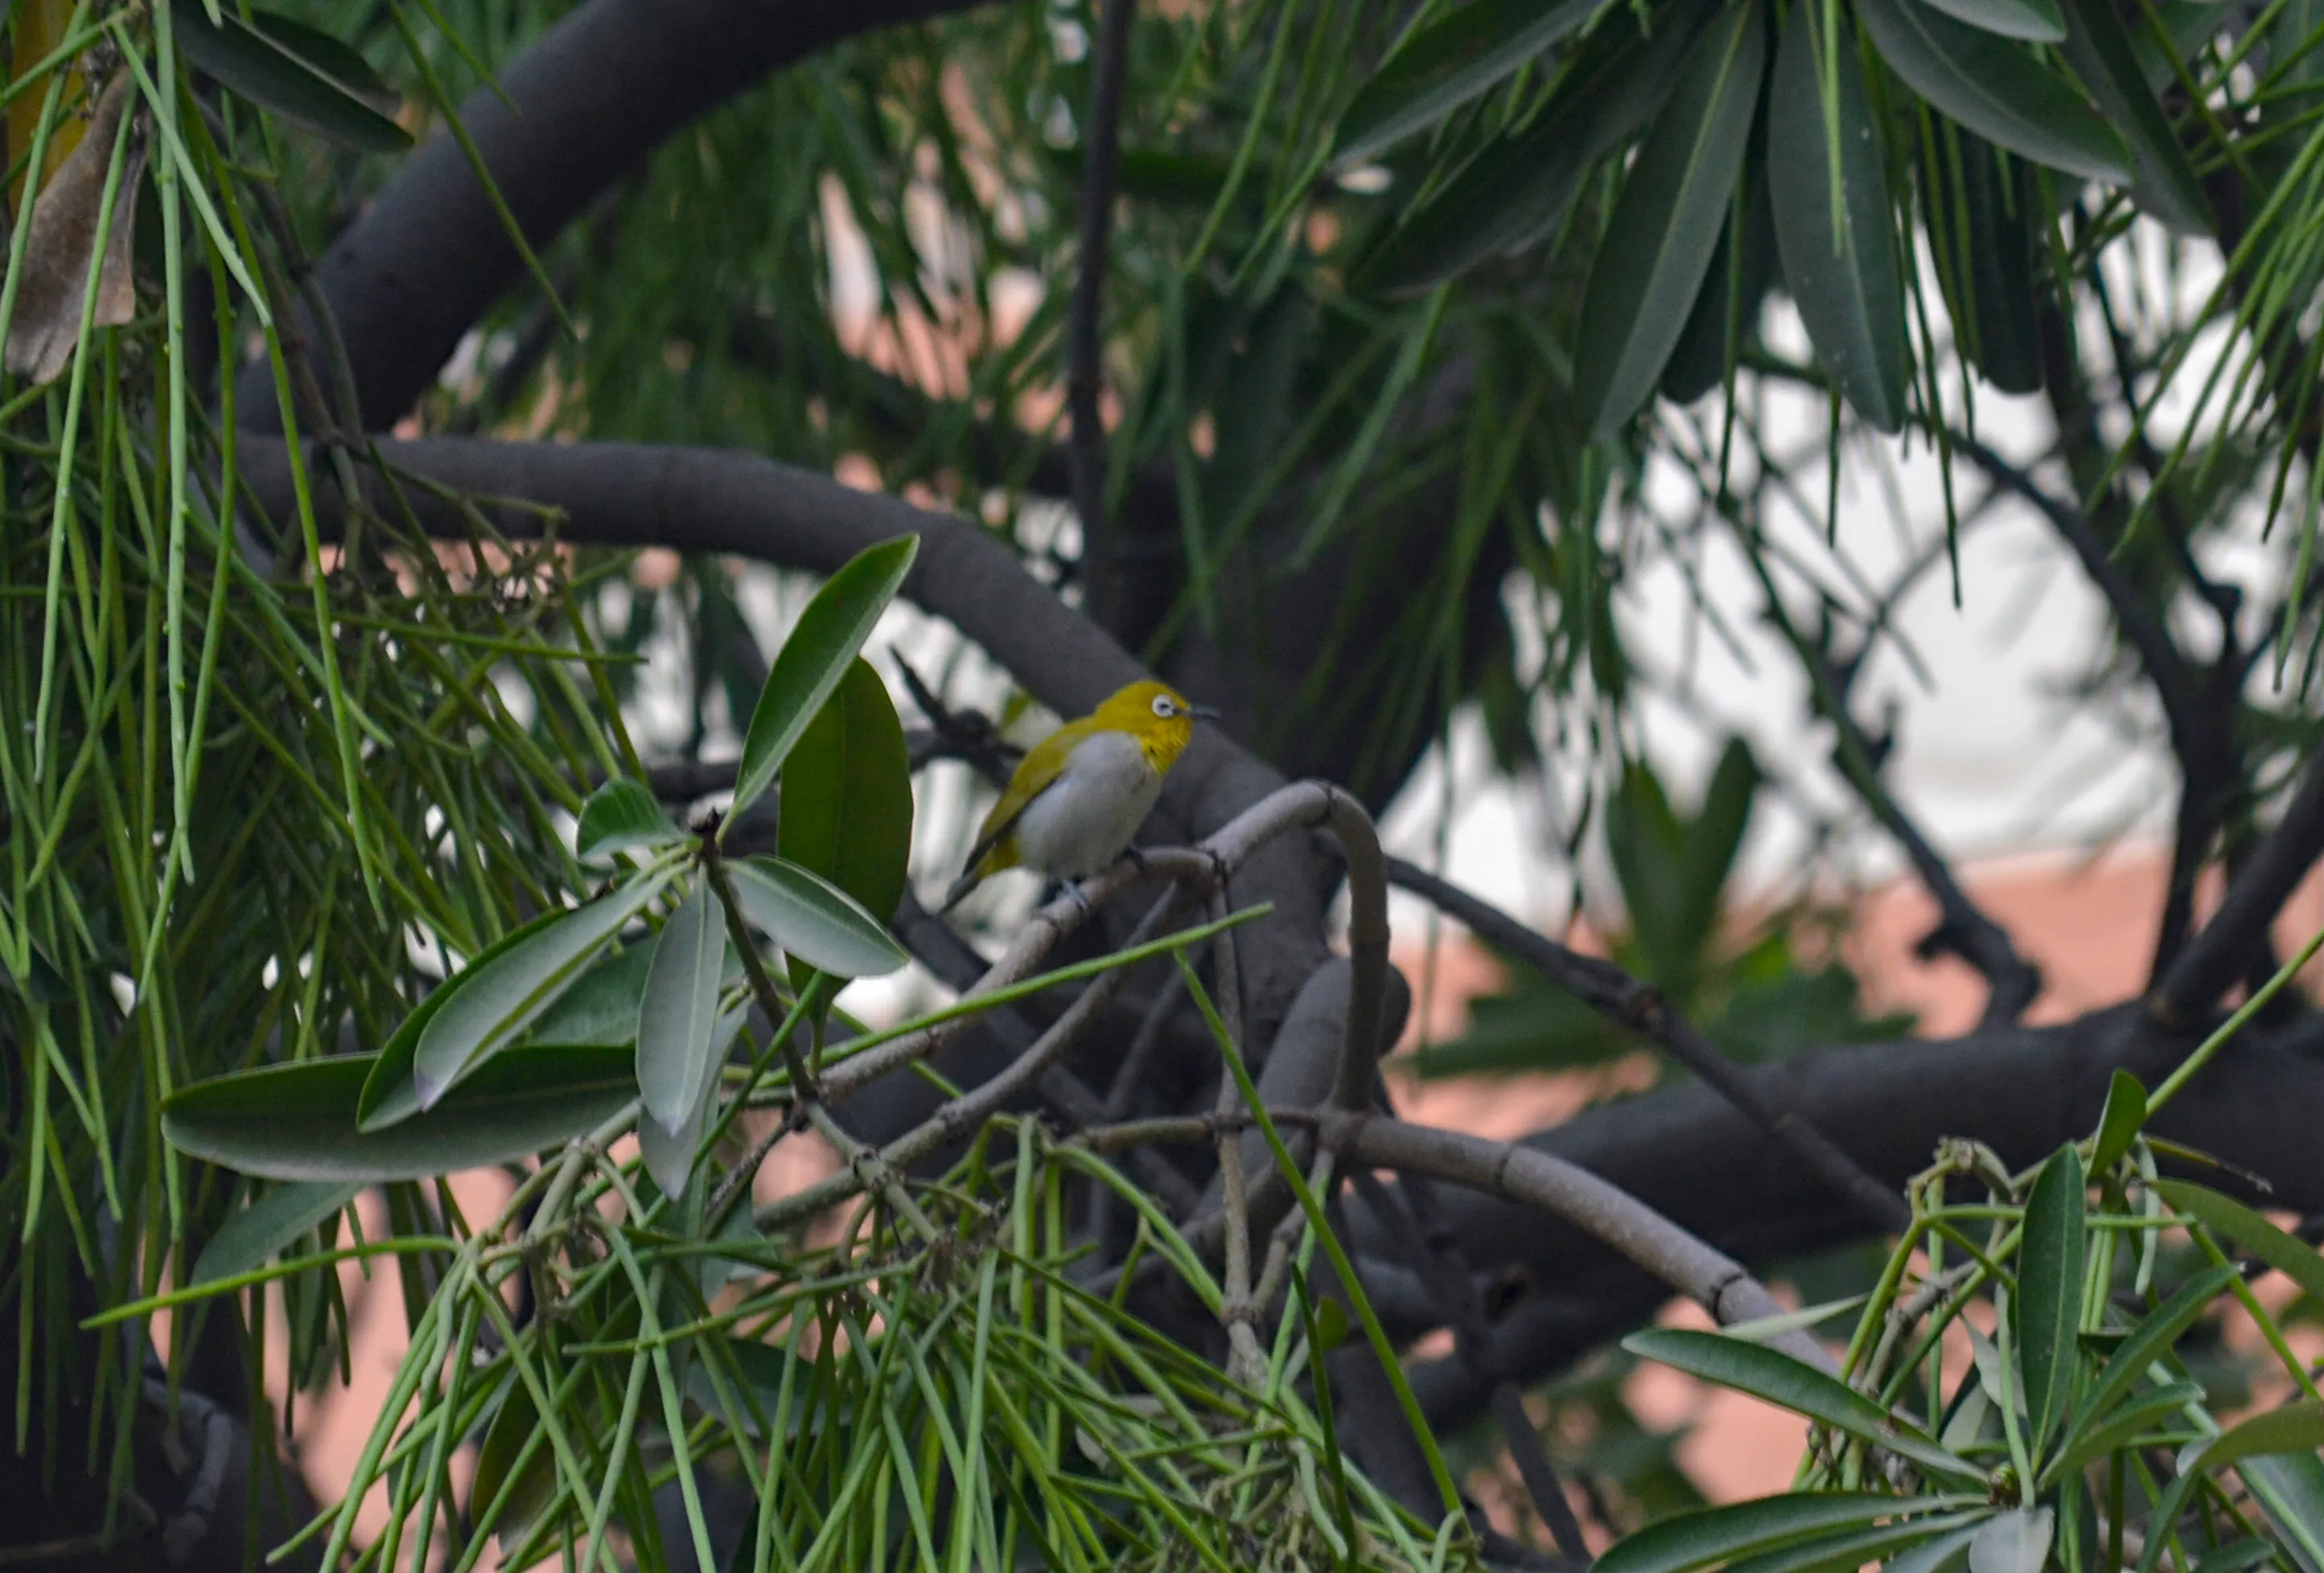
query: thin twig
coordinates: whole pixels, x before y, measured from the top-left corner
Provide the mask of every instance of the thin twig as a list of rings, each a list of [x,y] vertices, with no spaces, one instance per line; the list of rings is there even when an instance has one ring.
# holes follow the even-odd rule
[[[1437,1311],[1453,1334],[1456,1356],[1479,1379],[1491,1384],[1493,1411],[1513,1459],[1557,1550],[1570,1557],[1587,1558],[1587,1549],[1580,1526],[1516,1384],[1491,1367],[1489,1331],[1480,1311],[1465,1263],[1438,1220],[1423,1221],[1423,1215],[1433,1213],[1433,1195],[1428,1179],[1415,1173],[1405,1175],[1400,1200],[1368,1170],[1357,1168],[1351,1178],[1367,1205],[1382,1222],[1426,1290]]]
[[[1655,1043],[1797,1157],[1813,1173],[1882,1232],[1895,1235],[1910,1226],[1912,1211],[1896,1191],[1875,1179],[1825,1135],[1790,1109],[1779,1108],[1654,989],[1611,961],[1576,953],[1466,891],[1398,858],[1385,864],[1388,881],[1421,896],[1466,925],[1482,940],[1523,961],[1601,1015]]]
[[[1084,133],[1084,160],[1080,202],[1077,269],[1065,335],[1069,359],[1066,391],[1071,427],[1068,454],[1073,500],[1082,528],[1081,576],[1085,611],[1101,628],[1112,628],[1120,604],[1119,569],[1113,535],[1104,511],[1107,462],[1102,409],[1102,301],[1118,166],[1120,127],[1130,34],[1136,13],[1135,0],[1103,0],[1097,37]]]

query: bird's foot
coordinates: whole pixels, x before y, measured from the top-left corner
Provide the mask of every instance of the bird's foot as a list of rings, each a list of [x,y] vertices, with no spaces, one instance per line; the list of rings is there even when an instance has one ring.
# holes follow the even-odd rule
[[[1089,919],[1093,914],[1092,906],[1079,880],[1065,879],[1061,881],[1064,893],[1070,897],[1079,908],[1084,921]]]
[[[1125,848],[1117,860],[1127,860],[1140,877],[1145,877],[1150,873],[1149,862],[1139,847],[1132,845]]]

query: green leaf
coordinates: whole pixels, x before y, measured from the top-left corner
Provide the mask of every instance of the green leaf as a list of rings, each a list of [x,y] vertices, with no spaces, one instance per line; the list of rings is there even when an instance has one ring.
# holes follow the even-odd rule
[[[1938,276],[1963,352],[1989,383],[2006,393],[2032,393],[2042,388],[2043,375],[2034,273],[2035,236],[2040,228],[2031,211],[2039,196],[2027,167],[2009,162],[1990,143],[1959,126],[1945,125],[1929,141],[1931,216],[1927,230],[1938,265]]]
[[[1960,1498],[1912,1499],[1867,1494],[1792,1494],[1677,1513],[1649,1524],[1618,1541],[1595,1564],[1596,1573],[1682,1573],[1748,1553],[1762,1552],[1840,1529],[1855,1530],[1917,1511],[1955,1504]]]
[[[1707,786],[1699,813],[1683,828],[1685,856],[1695,882],[1693,899],[1697,907],[1715,914],[1746,835],[1763,777],[1746,740],[1733,736],[1725,744]]]
[[[696,1108],[715,1068],[712,1040],[728,942],[723,913],[706,884],[698,882],[661,929],[640,1003],[635,1038],[637,1080],[645,1112],[666,1134],[676,1135]]]
[[[466,1075],[515,1039],[578,976],[584,968],[668,883],[675,870],[665,870],[636,879],[594,901],[570,910],[490,960],[466,969],[443,987],[449,995],[419,1035],[412,1062],[413,1089],[420,1109],[429,1108]]]
[[[526,1036],[534,1043],[580,1045],[630,1045],[635,1044],[641,1001],[656,948],[656,936],[650,936],[593,961],[532,1024]]]
[[[1735,214],[1731,211],[1697,298],[1664,372],[1660,392],[1676,404],[1688,404],[1724,383],[1729,369],[1729,333],[1731,293],[1737,351],[1750,346],[1765,298],[1775,280],[1777,256],[1766,161],[1761,157],[1749,161],[1741,211],[1739,244]]]
[[[1892,1559],[1884,1565],[1883,1573],[1957,1573],[1966,1567],[1969,1548],[1980,1525],[1976,1522],[1924,1542]]]
[[[473,1512],[482,1516],[513,1475],[516,1487],[489,1522],[478,1522],[478,1529],[489,1529],[499,1536],[504,1550],[517,1546],[550,1499],[555,1468],[554,1454],[539,1422],[539,1412],[529,1388],[512,1375],[479,1450],[469,1495]]]
[[[2176,1382],[2145,1392],[2103,1423],[2075,1437],[2071,1444],[2043,1467],[2039,1479],[2043,1486],[2078,1470],[2098,1458],[2137,1445],[2146,1445],[2145,1437],[2168,1417],[2190,1403],[2201,1403],[2206,1397],[2202,1387],[2191,1382]]]
[[[1411,34],[1357,92],[1339,123],[1334,159],[1343,164],[1361,161],[1487,91],[1591,18],[1608,0],[1473,0],[1443,19]]]
[[[423,1032],[466,977],[558,922],[567,915],[562,910],[545,913],[506,934],[470,959],[466,968],[432,989],[399,1026],[377,1055],[372,1078],[365,1088],[358,1114],[363,1129],[381,1128],[420,1111],[412,1069],[417,1045]]]
[[[1996,1515],[1976,1530],[1969,1549],[1969,1573],[2040,1573],[2054,1538],[2055,1514],[2047,1505],[2033,1508],[2019,1508]]]
[[[2066,24],[2054,0],[1927,0],[1934,7],[1980,31],[2034,42],[2056,42],[2066,36]]]
[[[2169,228],[2182,234],[2209,236],[2216,232],[2216,220],[2198,176],[2176,132],[2149,87],[2123,23],[2108,0],[2065,0],[2072,25],[2063,51],[2067,61],[2087,87],[2112,126],[2126,140],[2137,172],[2130,190],[2140,207]]]
[[[908,535],[867,547],[839,568],[814,594],[775,658],[751,718],[727,824],[742,813],[774,780],[794,747],[842,680],[880,618],[901,585],[916,557],[919,538]]]
[[[1704,280],[1743,158],[1765,72],[1764,25],[1757,0],[1729,6],[1693,48],[1632,164],[1592,265],[1582,307],[1574,371],[1575,396],[1594,439],[1618,431],[1652,394]]]
[[[2221,1292],[2235,1274],[2231,1266],[2214,1266],[2194,1276],[2146,1316],[2131,1334],[2119,1344],[2087,1390],[2076,1412],[2076,1427],[2084,1430],[2103,1421],[2112,1408],[2144,1376],[2149,1367],[2166,1356],[2179,1338]]]
[[[2091,1174],[2103,1177],[2127,1154],[2146,1117],[2146,1090],[2137,1078],[2126,1071],[2116,1069],[2112,1074],[2108,1094],[2094,1139],[2090,1169]]]
[[[231,1216],[202,1250],[190,1274],[189,1285],[234,1277],[257,1269],[295,1240],[306,1235],[352,1203],[364,1188],[360,1183],[303,1182],[275,1186],[256,1201]]]
[[[2247,1458],[2291,1452],[2314,1453],[2324,1447],[2324,1401],[2307,1398],[2245,1419],[2203,1445],[2194,1460],[2184,1465],[2182,1472],[2217,1469]]]
[[[811,872],[777,859],[761,856],[726,863],[737,897],[750,924],[767,934],[780,949],[820,970],[844,979],[884,975],[901,966],[908,957],[881,925],[844,892]]]
[[[908,759],[901,723],[887,689],[869,664],[858,658],[804,734],[782,770],[779,851],[786,861],[814,873],[854,899],[867,912],[882,917],[895,912],[907,883],[914,809]]]
[[[2245,1205],[2213,1190],[2187,1182],[2166,1180],[2154,1182],[2153,1187],[2174,1210],[2196,1218],[2214,1232],[2292,1278],[2306,1294],[2324,1301],[2324,1256]]]
[[[2242,1573],[2268,1562],[2276,1555],[2276,1549],[2272,1542],[2260,1538],[2249,1538],[2228,1542],[2207,1553],[2194,1563],[2191,1573]]]
[[[668,1128],[653,1118],[641,1118],[638,1128],[642,1162],[659,1187],[671,1198],[682,1198],[687,1191],[718,1085],[717,1071],[746,1018],[746,1012],[737,1009],[719,1017],[713,1026],[703,1060],[706,1069],[673,1127]],[[708,1258],[698,1258],[698,1264],[706,1269],[711,1265]],[[748,1210],[742,1210],[747,1222]]]
[[[576,855],[585,860],[600,859],[616,851],[636,847],[666,845],[683,840],[685,833],[673,822],[646,786],[625,777],[606,781],[586,800],[579,816],[576,836]]]
[[[401,97],[355,52],[327,35],[282,16],[255,11],[246,22],[232,5],[223,7],[221,23],[213,24],[202,0],[171,0],[173,38],[190,62],[218,83],[264,109],[329,140],[359,152],[392,152],[410,148],[412,139],[395,120]]]
[[[358,1101],[379,1055],[336,1056],[242,1072],[189,1085],[162,1105],[162,1133],[179,1151],[246,1173],[277,1180],[347,1184],[419,1179],[522,1159],[603,1123],[636,1096],[632,1057],[626,1049],[554,1046],[513,1048],[484,1064],[429,1111],[368,1134],[356,1128]]]
[[[2078,1149],[2067,1143],[2044,1164],[2026,1204],[2015,1293],[2011,1297],[2025,1407],[2031,1429],[2029,1444],[2038,1454],[2068,1404],[2080,1356],[2078,1334],[2086,1256],[2085,1177]]]
[[[2128,155],[2119,138],[2085,103],[2079,90],[2009,42],[1956,23],[1914,0],[1858,0],[1858,17],[1888,66],[1931,105],[1983,136],[2039,163],[2090,179],[2121,185],[2132,177]]]
[[[2324,1459],[2312,1450],[2282,1452],[2246,1458],[2237,1467],[2241,1478],[2285,1540],[2296,1547],[2310,1569],[2324,1568]]]
[[[1880,431],[1893,433],[1902,428],[1911,368],[1885,157],[1865,87],[1858,48],[1846,23],[1822,46],[1832,57],[1826,73],[1803,13],[1795,12],[1782,37],[1769,102],[1768,159],[1775,232],[1786,282],[1818,356],[1859,417]],[[1839,166],[1833,169],[1826,109],[1831,108],[1839,124]],[[1827,73],[1837,82],[1836,106],[1825,104]]]
[[[1957,1513],[1932,1515],[1835,1536],[1820,1536],[1804,1542],[1740,1558],[1726,1564],[1726,1573],[1853,1573],[1872,1561],[1895,1566],[1888,1559],[1934,1540],[1957,1534],[1974,1535],[1989,1514],[1980,1507]]]
[[[1926,1438],[1907,1430],[1884,1408],[1837,1379],[1775,1349],[1693,1329],[1651,1329],[1625,1338],[1622,1348],[1720,1385],[1731,1387],[1832,1427],[1919,1465],[1925,1473],[1960,1481],[1982,1483],[1985,1475],[1978,1466],[1949,1453]]]
[[[1460,274],[1486,259],[1529,244],[1560,223],[1588,170],[1655,116],[1665,102],[1692,30],[1677,17],[1661,18],[1653,35],[1642,34],[1628,11],[1609,18],[1580,45],[1546,105],[1521,127],[1490,141],[1436,193],[1410,207],[1356,270],[1351,281],[1359,290],[1391,294],[1416,293]]]

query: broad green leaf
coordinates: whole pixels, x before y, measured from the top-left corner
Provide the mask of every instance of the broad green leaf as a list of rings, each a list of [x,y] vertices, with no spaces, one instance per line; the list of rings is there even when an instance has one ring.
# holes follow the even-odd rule
[[[483,1065],[431,1109],[380,1130],[362,1133],[355,1123],[358,1100],[378,1055],[336,1056],[242,1072],[190,1085],[168,1099],[162,1108],[162,1132],[175,1147],[192,1156],[267,1179],[344,1184],[419,1179],[523,1159],[603,1123],[636,1097],[632,1056],[623,1048],[512,1048]]]
[[[2030,1444],[2038,1454],[2067,1406],[2080,1356],[2078,1332],[2086,1255],[2085,1178],[2078,1149],[2067,1143],[2044,1164],[2026,1204],[2015,1290],[2011,1298],[2025,1406],[2031,1429]]]
[[[1773,217],[1786,282],[1819,358],[1860,419],[1885,433],[1902,429],[1911,368],[1886,160],[1863,80],[1861,59],[1852,30],[1842,21],[1838,37],[1822,41],[1832,58],[1825,69],[1803,14],[1795,11],[1782,37],[1769,99],[1767,141]],[[1827,110],[1838,120],[1839,164],[1832,164]],[[1827,76],[1837,83],[1836,105],[1826,105]]]
[[[412,1070],[417,1045],[424,1030],[470,975],[560,921],[567,915],[561,910],[541,915],[506,934],[470,959],[465,968],[431,990],[397,1027],[376,1057],[371,1081],[366,1085],[359,1108],[359,1119],[365,1131],[382,1127],[420,1112]]]
[[[2234,1275],[2232,1267],[2216,1266],[2197,1274],[2148,1314],[2116,1349],[2086,1391],[2074,1416],[2077,1427],[2083,1430],[2103,1421],[2114,1405],[2125,1397],[2154,1363],[2167,1356],[2182,1334],[2212,1302]]]
[[[244,98],[330,141],[360,152],[393,152],[410,147],[412,138],[395,120],[401,99],[355,52],[327,35],[282,16],[254,12],[246,22],[233,5],[223,6],[221,23],[213,24],[202,0],[171,0],[173,36],[189,61],[217,82]]]
[[[717,1071],[746,1018],[746,1013],[737,1009],[720,1017],[713,1026],[704,1060],[707,1069],[673,1127],[668,1129],[653,1118],[641,1118],[638,1128],[641,1159],[658,1186],[671,1198],[682,1198],[687,1191],[718,1085]],[[697,1258],[698,1265],[706,1271],[713,1267],[712,1258]],[[741,1211],[747,1222],[748,1209]]]
[[[635,879],[580,907],[570,910],[491,960],[466,969],[444,987],[450,996],[420,1032],[412,1055],[413,1087],[420,1109],[429,1108],[466,1075],[514,1040],[577,977],[585,967],[668,883],[675,870],[665,870]]]
[[[2144,1393],[2094,1429],[2075,1436],[2071,1444],[2043,1467],[2040,1478],[2043,1485],[2064,1476],[2108,1454],[2126,1449],[2189,1403],[2204,1402],[2203,1388],[2190,1382],[2176,1382]]]
[[[2242,1573],[2267,1563],[2276,1555],[2277,1547],[2264,1539],[2248,1538],[2228,1542],[2209,1551],[2195,1562],[2190,1573]]]
[[[1775,1349],[1693,1329],[1651,1329],[1625,1338],[1622,1348],[1713,1383],[1733,1388],[1828,1425],[1911,1461],[1930,1475],[1979,1484],[1985,1477],[1982,1468],[1947,1452],[1927,1438],[1907,1430],[1883,1407],[1835,1378]]]
[[[1888,1559],[1930,1541],[1965,1532],[1973,1535],[1988,1516],[1987,1509],[1978,1507],[1959,1512],[1921,1517],[1836,1536],[1820,1536],[1805,1542],[1740,1558],[1726,1564],[1726,1573],[1854,1573],[1873,1561],[1894,1567]]]
[[[2324,1569],[2324,1458],[2310,1449],[2247,1457],[2238,1465],[2238,1474],[2284,1539],[2297,1548],[2307,1568]]]
[[[685,835],[644,784],[625,778],[614,778],[604,783],[584,802],[576,832],[576,855],[585,860],[603,858],[613,852],[636,847],[667,845],[683,839]]]
[[[1970,1573],[2039,1573],[2047,1558],[2054,1534],[2055,1520],[2053,1510],[2047,1506],[2019,1508],[1996,1515],[1978,1528],[1970,1541],[1968,1561]]]
[[[1674,403],[1688,404],[1724,383],[1729,369],[1729,331],[1731,309],[1735,329],[1734,346],[1738,353],[1750,347],[1766,296],[1775,281],[1777,256],[1765,158],[1750,160],[1746,176],[1739,236],[1735,212],[1731,211],[1697,298],[1664,372],[1660,392]]]
[[[785,860],[820,877],[855,900],[864,910],[881,918],[895,912],[907,879],[914,810],[908,759],[902,728],[888,690],[872,667],[859,658],[849,665],[844,676],[794,749],[782,770],[779,852]]]
[[[815,874],[775,858],[753,857],[725,864],[749,924],[769,935],[784,952],[836,977],[848,978],[884,975],[901,966],[908,957],[884,927],[845,894]]]
[[[581,1045],[630,1045],[636,1040],[640,1004],[657,945],[653,935],[594,961],[531,1025],[527,1036],[535,1043]]]
[[[1939,1498],[1915,1500],[1867,1494],[1816,1493],[1782,1495],[1681,1512],[1655,1522],[1616,1542],[1595,1564],[1596,1573],[1682,1573],[1747,1553],[1762,1552],[1839,1530],[1858,1530],[1911,1512],[1958,1505],[1975,1499]]]
[[[1548,102],[1526,124],[1491,141],[1435,194],[1412,207],[1357,268],[1352,282],[1360,290],[1393,294],[1414,293],[1461,274],[1480,262],[1536,241],[1560,223],[1588,170],[1656,115],[1670,92],[1674,71],[1692,32],[1682,18],[1663,17],[1652,35],[1642,34],[1628,12],[1609,18],[1580,45]]]
[[[2039,195],[2026,167],[2009,162],[1992,144],[1959,126],[1941,125],[1928,143],[1931,216],[1927,230],[1938,265],[1938,276],[1963,352],[1988,382],[2006,392],[2032,393],[2042,388],[2043,375],[2034,262],[2037,225],[2030,209]]]
[[[2210,205],[2177,133],[2150,89],[2120,18],[2109,0],[2065,0],[2071,24],[2063,54],[2112,125],[2126,140],[2137,171],[2131,193],[2141,207],[2167,227],[2185,235],[2211,235],[2217,228]]]
[[[1487,91],[1589,19],[1606,0],[1472,0],[1446,16],[1410,35],[1357,92],[1340,121],[1334,158],[1342,164],[1361,161]]]
[[[232,1215],[207,1244],[197,1259],[189,1282],[192,1286],[251,1272],[353,1202],[364,1188],[360,1183],[304,1182],[276,1185],[255,1202]]]
[[[1704,280],[1743,158],[1764,76],[1764,25],[1757,0],[1729,5],[1693,47],[1628,172],[1591,268],[1582,312],[1574,373],[1575,396],[1594,438],[1618,431],[1652,394]]]
[[[2288,1523],[2279,1520],[2292,1539],[2319,1527],[2306,1516],[2303,1487],[2314,1482],[2314,1475],[2301,1466],[2318,1464],[2318,1449],[2324,1446],[2324,1405],[2310,1399],[2253,1417],[2218,1435],[2184,1449],[2179,1458],[2179,1472],[2157,1504],[2149,1522],[2147,1550],[2141,1562],[2142,1570],[2153,1568],[2185,1503],[2200,1481],[2211,1471],[2234,1464],[2266,1506],[2273,1486],[2290,1484]],[[2288,1471],[2273,1471],[2260,1459],[2288,1456],[2297,1460]]]
[[[551,1496],[555,1467],[554,1456],[529,1388],[512,1374],[505,1394],[479,1449],[470,1492],[471,1512],[484,1514],[513,1475],[515,1486],[486,1526],[499,1536],[503,1550],[512,1550],[521,1541]]]
[[[2129,157],[2118,135],[2085,104],[2079,90],[2010,42],[1965,26],[1914,0],[1858,0],[1858,17],[1888,66],[1931,105],[1981,135],[2037,162],[2087,179],[2121,185],[2131,178]]]
[[[2324,1301],[2324,1256],[2246,1206],[2216,1191],[2187,1182],[2166,1180],[2153,1182],[2153,1188],[2174,1210],[2196,1218],[2215,1233],[2291,1277],[2306,1294]]]
[[[1929,5],[1981,31],[2034,42],[2056,42],[2066,36],[2066,24],[2054,0],[1928,0]]]
[[[1883,1573],[1959,1573],[1967,1567],[1969,1548],[1980,1525],[1974,1522],[1906,1550],[1884,1564]]]
[[[2090,1172],[2095,1176],[2104,1177],[2127,1154],[2147,1115],[2146,1090],[2135,1075],[2118,1068],[2113,1073],[2107,1099],[2094,1139]]]
[[[866,548],[839,568],[814,594],[774,659],[750,720],[728,824],[774,782],[794,746],[835,689],[905,578],[917,555],[918,537],[907,535]]]
[[[706,884],[698,881],[660,931],[640,1002],[636,1027],[636,1073],[643,1107],[650,1121],[673,1136],[687,1123],[715,1071],[712,1037],[718,1015],[720,987],[729,942],[723,912]]]

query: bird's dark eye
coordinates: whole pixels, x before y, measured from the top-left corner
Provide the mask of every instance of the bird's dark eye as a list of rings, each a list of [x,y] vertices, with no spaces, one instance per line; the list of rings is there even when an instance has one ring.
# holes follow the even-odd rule
[[[1172,702],[1167,696],[1157,695],[1152,702],[1152,708],[1155,714],[1159,717],[1167,718],[1176,712]]]

